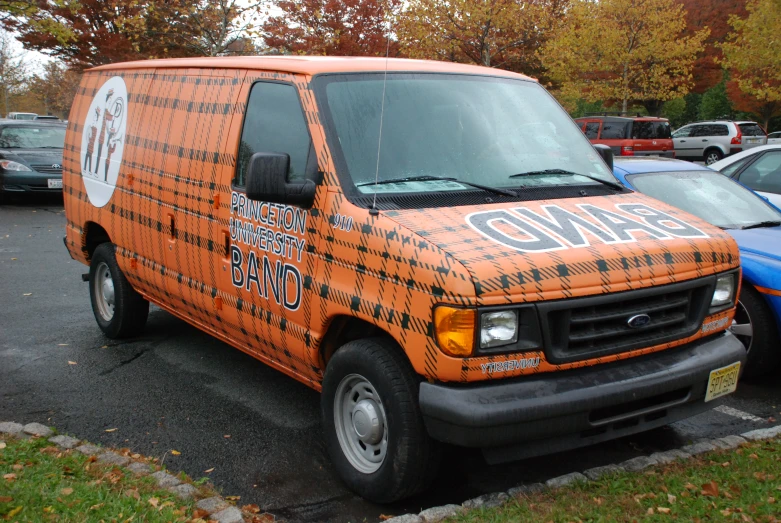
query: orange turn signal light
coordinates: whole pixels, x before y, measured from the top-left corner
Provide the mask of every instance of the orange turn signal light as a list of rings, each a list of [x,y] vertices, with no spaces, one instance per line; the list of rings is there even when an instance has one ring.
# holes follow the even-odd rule
[[[439,306],[434,309],[434,326],[436,338],[440,349],[448,355],[459,357],[467,357],[472,355],[475,335],[476,311],[472,309],[457,308],[448,306]]]

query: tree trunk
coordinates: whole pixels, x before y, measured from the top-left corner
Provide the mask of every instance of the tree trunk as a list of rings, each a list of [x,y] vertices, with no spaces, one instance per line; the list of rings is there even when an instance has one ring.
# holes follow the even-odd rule
[[[624,64],[622,76],[622,116],[627,114],[628,108],[628,93],[627,95],[628,87],[627,82],[628,74],[628,65]]]

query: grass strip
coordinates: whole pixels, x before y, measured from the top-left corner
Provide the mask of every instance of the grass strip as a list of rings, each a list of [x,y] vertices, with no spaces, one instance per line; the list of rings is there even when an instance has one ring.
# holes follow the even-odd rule
[[[449,523],[558,522],[665,522],[669,521],[704,522],[736,521],[743,522],[781,523],[781,439],[751,442],[733,450],[717,451],[666,465],[658,465],[642,473],[618,472],[593,482],[579,483],[559,489],[545,491],[511,500],[501,507],[475,509],[449,519]]]
[[[182,501],[172,493],[158,487],[154,479],[148,476],[140,477],[120,467],[99,464],[94,457],[88,457],[74,450],[63,450],[42,438],[21,439],[10,438],[0,441],[0,520],[19,522],[82,522],[86,521],[125,522],[189,521],[194,511],[194,501]]]

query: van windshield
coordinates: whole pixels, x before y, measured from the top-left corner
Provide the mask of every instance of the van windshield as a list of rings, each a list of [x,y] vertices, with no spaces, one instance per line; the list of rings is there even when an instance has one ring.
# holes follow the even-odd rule
[[[535,82],[491,77],[438,74],[388,73],[387,78],[381,138],[380,127],[384,74],[358,74],[328,75],[318,77],[321,107],[338,143],[330,145],[340,147],[347,173],[359,192],[363,194],[474,190],[458,180],[500,188],[599,184],[593,178],[616,182],[611,173],[580,130],[549,94]],[[376,170],[379,181],[400,180],[396,183],[374,184]],[[530,174],[514,178],[510,176],[520,173]],[[446,181],[426,178],[449,178]]]

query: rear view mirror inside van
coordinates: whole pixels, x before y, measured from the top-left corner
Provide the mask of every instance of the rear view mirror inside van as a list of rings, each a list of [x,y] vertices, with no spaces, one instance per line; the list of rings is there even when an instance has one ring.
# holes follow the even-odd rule
[[[316,184],[310,179],[291,181],[287,180],[290,162],[289,154],[279,153],[261,153],[253,154],[247,167],[246,180],[246,197],[252,200],[295,205],[303,207],[312,207],[316,190]]]

